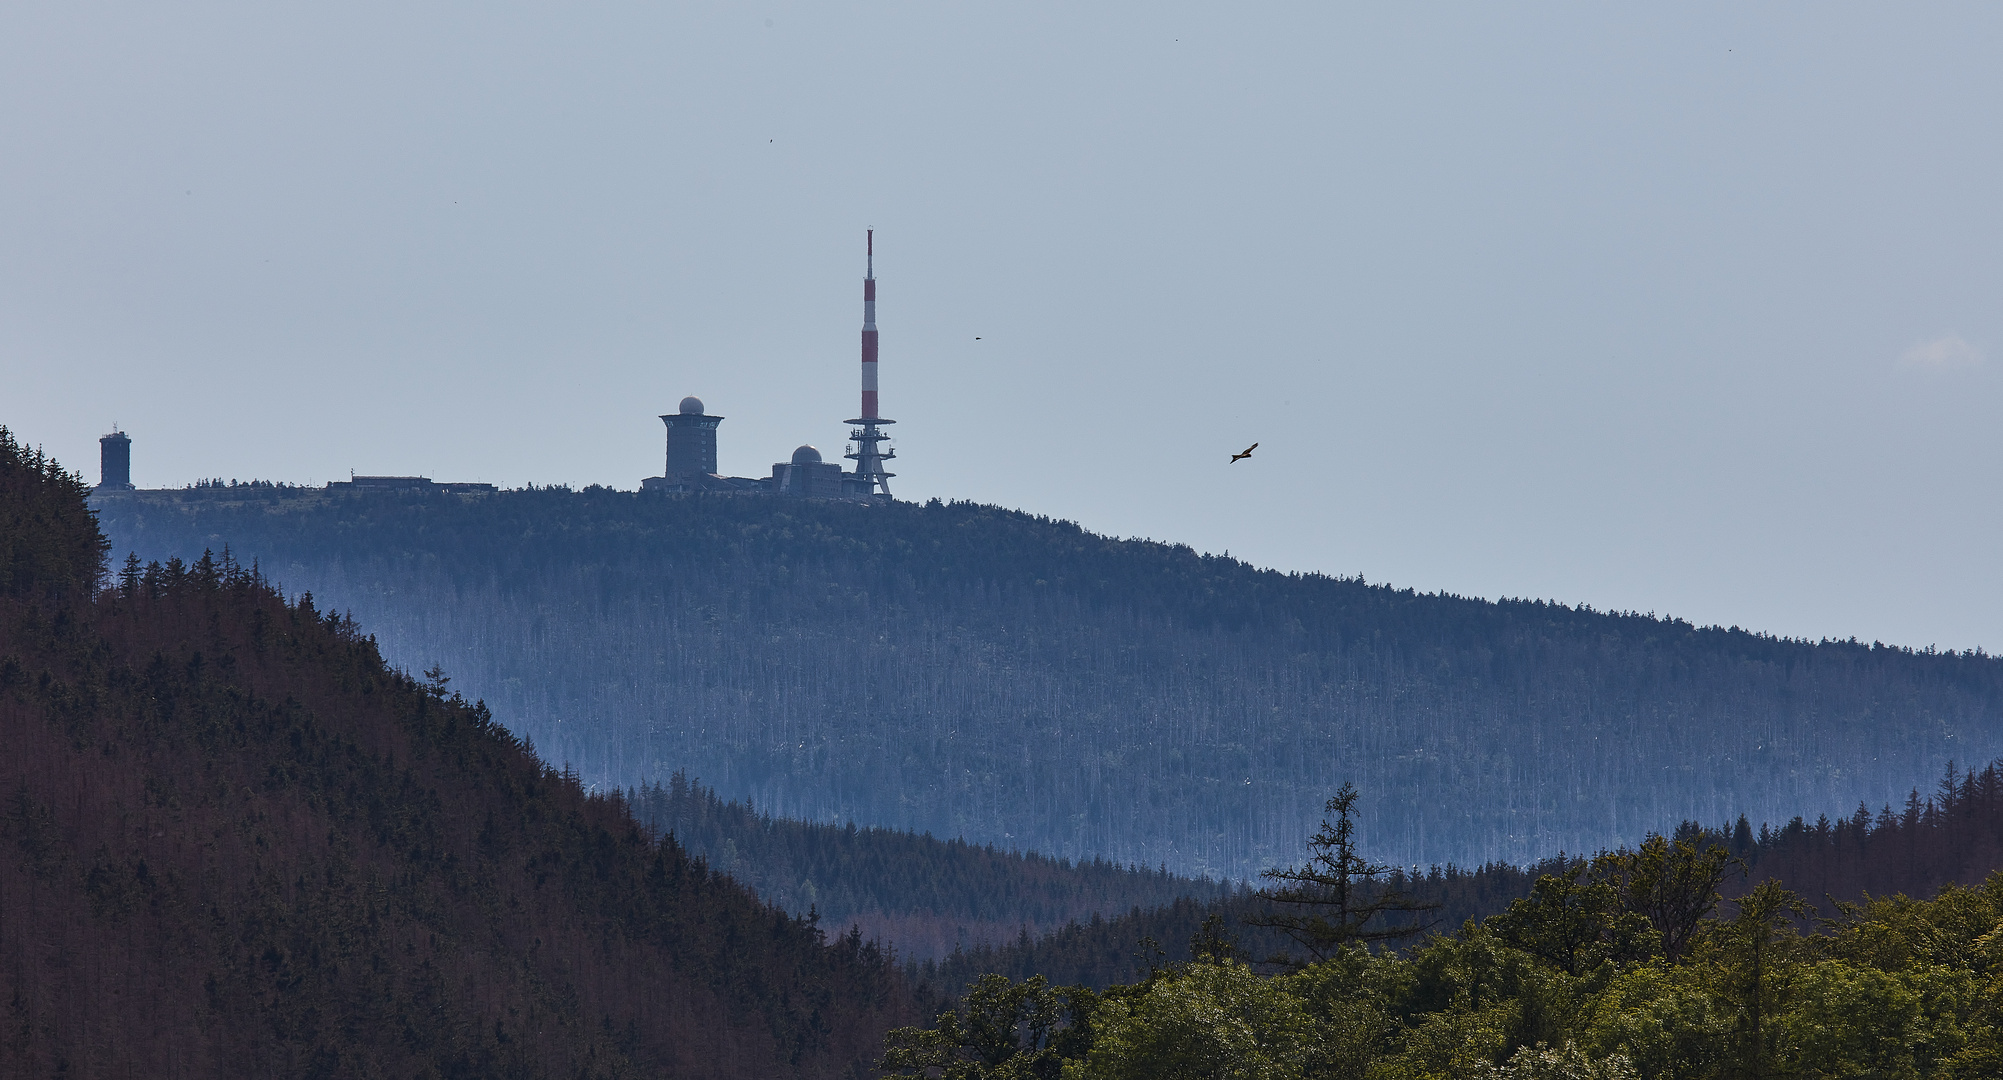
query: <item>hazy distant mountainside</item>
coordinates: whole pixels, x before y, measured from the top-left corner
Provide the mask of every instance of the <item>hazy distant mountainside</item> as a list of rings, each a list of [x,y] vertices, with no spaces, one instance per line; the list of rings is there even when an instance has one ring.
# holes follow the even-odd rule
[[[545,489],[490,495],[340,495],[259,485],[97,499],[114,550],[155,558],[229,546],[276,578],[364,621],[392,660],[414,671],[441,663],[463,691],[593,784],[633,787],[683,769],[773,815],[923,830],[983,843],[1237,879],[1297,858],[1326,797],[1347,780],[1364,790],[1363,834],[1388,862],[1475,864],[1617,845],[1669,820],[1769,819],[1894,799],[1947,762],[2003,755],[2003,662],[1977,654],[1938,654],[1847,642],[1808,643],[1539,602],[1486,602],[1255,568],[1174,545],[1099,537],[1070,524],[972,504],[878,505]]]
[[[894,943],[901,959],[941,958],[960,948],[1012,941],[1025,934],[1037,938],[1075,921],[1170,905],[1180,897],[1207,900],[1233,894],[1233,887],[1213,879],[1194,879],[1096,860],[1082,863],[894,830],[777,819],[740,802],[725,802],[715,792],[677,773],[665,783],[626,792],[636,818],[656,832],[671,834],[681,847],[793,914],[816,912],[822,925],[838,931],[859,926],[865,938]]]
[[[1251,889],[1212,899],[1185,898],[1154,907],[1137,907],[1120,914],[1076,920],[1047,935],[966,946],[936,960],[913,960],[906,965],[912,982],[956,993],[985,973],[996,972],[1019,980],[1041,974],[1054,984],[1102,987],[1145,978],[1151,965],[1187,963],[1207,918],[1221,917],[1221,933],[1241,957],[1255,961],[1299,952],[1298,945],[1277,929],[1245,925],[1246,917],[1274,913],[1276,907]],[[1504,911],[1512,902],[1529,894],[1539,876],[1564,870],[1577,860],[1555,855],[1525,867],[1496,863],[1469,870],[1441,866],[1415,875],[1397,870],[1367,887],[1395,889],[1437,909],[1415,915],[1389,917],[1377,925],[1425,928],[1400,944],[1412,946],[1432,934],[1453,934],[1468,920],[1479,920]]]
[[[883,952],[851,935],[829,944],[816,926],[767,905],[672,844],[655,844],[618,797],[596,798],[528,753],[482,709],[390,670],[352,623],[280,597],[239,564],[208,559],[146,569],[99,593],[102,551],[80,485],[0,431],[0,895],[0,1076],[271,1077],[850,1077],[868,1072],[886,1028],[918,1018],[913,995]]]

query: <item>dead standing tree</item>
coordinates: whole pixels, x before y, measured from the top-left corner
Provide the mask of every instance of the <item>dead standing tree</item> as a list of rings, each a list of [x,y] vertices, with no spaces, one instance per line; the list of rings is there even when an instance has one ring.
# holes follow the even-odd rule
[[[1320,962],[1349,948],[1391,942],[1422,934],[1434,924],[1418,918],[1440,907],[1378,881],[1391,867],[1370,862],[1356,852],[1353,811],[1358,794],[1353,784],[1345,783],[1324,806],[1329,815],[1309,842],[1312,854],[1305,866],[1266,870],[1261,876],[1274,883],[1259,894],[1276,908],[1267,914],[1244,919],[1245,925],[1280,930],[1290,936]],[[1373,925],[1389,915],[1412,915],[1412,921],[1402,925]],[[1272,963],[1299,967],[1299,961],[1285,955],[1273,957]]]

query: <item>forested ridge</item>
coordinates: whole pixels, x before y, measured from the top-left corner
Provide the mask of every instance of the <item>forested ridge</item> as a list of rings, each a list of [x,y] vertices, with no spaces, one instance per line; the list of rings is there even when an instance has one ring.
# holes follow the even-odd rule
[[[1098,860],[1074,864],[1067,860],[896,830],[795,821],[757,812],[751,805],[723,800],[714,791],[678,772],[664,785],[647,785],[626,793],[637,818],[656,833],[672,835],[680,846],[789,912],[817,914],[821,923],[838,929],[859,928],[865,939],[893,942],[902,958],[913,962],[939,958],[960,949],[1044,936],[1068,924],[1090,920],[1096,914],[1167,907],[1182,899],[1208,900],[1232,894],[1232,885]]]
[[[85,486],[0,433],[0,817],[0,1075],[198,1077],[844,1077],[864,1074],[885,1028],[914,1018],[914,996],[889,956],[854,933],[829,940],[813,922],[773,907],[636,821],[620,795],[597,796],[530,753],[481,706],[390,668],[352,621],[275,592],[258,573],[226,557],[127,566],[103,589],[104,546],[85,504]]]
[[[2003,869],[2003,760],[1978,769],[1959,770],[1951,763],[1928,794],[1912,788],[1898,806],[1883,804],[1875,811],[1861,804],[1848,816],[1753,826],[1746,817],[1709,827],[1687,820],[1661,835],[1700,850],[1716,848],[1732,860],[1718,887],[1722,897],[1736,898],[1769,881],[1801,895],[1826,914],[1884,897],[1932,897],[1945,887],[1982,885]],[[1285,937],[1246,924],[1271,911],[1271,905],[1250,889],[1208,900],[1191,898],[1104,918],[1078,919],[1052,934],[960,948],[940,960],[911,959],[912,978],[951,989],[966,986],[985,973],[1101,988],[1142,978],[1153,964],[1188,962],[1206,919],[1216,919],[1238,937],[1241,955],[1262,959],[1287,950]],[[1372,886],[1410,895],[1435,908],[1423,917],[1386,920],[1403,926],[1421,922],[1442,933],[1494,916],[1531,893],[1538,879],[1587,865],[1588,857],[1557,853],[1526,866],[1494,863],[1474,868],[1436,867],[1417,873],[1394,867]]]
[[[1285,935],[1249,925],[1246,920],[1270,913],[1273,906],[1249,887],[1227,896],[1207,900],[1191,897],[1152,907],[1137,906],[1123,913],[1079,919],[1040,937],[1021,935],[1013,940],[964,946],[939,959],[907,958],[907,973],[913,982],[956,993],[990,972],[1016,979],[1043,977],[1053,984],[1102,988],[1143,978],[1153,966],[1190,962],[1207,920],[1214,920],[1235,942],[1240,957],[1262,960],[1288,951]],[[1438,908],[1422,916],[1388,920],[1399,925],[1424,927],[1422,937],[1496,914],[1529,893],[1540,875],[1562,871],[1577,860],[1555,855],[1526,867],[1498,863],[1476,868],[1438,867],[1415,875],[1399,869],[1374,882],[1374,887],[1405,891]]]
[[[1949,769],[1930,791],[1760,827],[1686,823],[1645,850],[1711,862],[1727,904],[1678,939],[1665,935],[1628,849],[1521,865],[1389,869],[1376,883],[1439,907],[1412,917],[1440,931],[1400,952],[1340,950],[1330,960],[1293,967],[1246,961],[1284,946],[1260,917],[1261,898],[1199,882],[1210,896],[1096,915],[1131,896],[1190,888],[1165,870],[1077,862],[890,829],[772,816],[768,804],[731,802],[682,775],[593,794],[569,769],[558,771],[435,668],[418,678],[387,665],[375,641],[322,600],[284,597],[234,555],[126,562],[104,587],[105,544],[85,507],[85,488],[0,430],[0,1054],[19,1074],[621,1076],[864,1075],[891,1025],[909,1024],[933,989],[971,990],[933,1033],[907,1027],[888,1042],[892,1067],[966,1066],[963,1076],[1154,1077],[1210,1067],[1251,1077],[1993,1076],[2003,1066],[2003,766]],[[930,913],[1094,913],[1040,938],[1018,917],[1018,941],[908,964],[850,932],[829,940],[800,904]],[[1981,702],[1990,659],[1846,646],[1925,692]],[[1411,795],[1394,789],[1358,804],[1370,850],[1395,850],[1369,823],[1394,822]],[[1825,646],[1747,638],[1811,668]],[[1299,861],[1297,842],[1254,869]],[[473,504],[409,500],[411,512]]]
[[[1362,823],[1376,849],[1398,864],[1525,862],[1558,850],[1587,851],[1629,843],[1667,821],[1831,815],[1891,800],[1948,762],[2003,755],[2003,666],[1995,658],[1845,642],[1807,642],[1535,601],[1490,602],[1256,568],[1177,545],[1100,537],[1070,524],[972,504],[859,505],[750,497],[672,497],[601,489],[346,496],[265,484],[98,498],[95,503],[116,549],[151,559],[229,547],[276,578],[366,622],[392,661],[411,671],[438,664],[544,752],[604,789],[661,783],[681,769],[776,816],[907,829],[984,844],[1241,880],[1296,853],[1325,795],[1347,780],[1373,795]]]

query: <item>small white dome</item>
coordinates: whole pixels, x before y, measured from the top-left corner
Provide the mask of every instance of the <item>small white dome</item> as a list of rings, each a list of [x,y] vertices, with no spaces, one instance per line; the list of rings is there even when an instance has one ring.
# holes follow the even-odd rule
[[[816,448],[810,445],[802,445],[793,452],[791,459],[793,465],[817,464],[822,462],[822,456]]]

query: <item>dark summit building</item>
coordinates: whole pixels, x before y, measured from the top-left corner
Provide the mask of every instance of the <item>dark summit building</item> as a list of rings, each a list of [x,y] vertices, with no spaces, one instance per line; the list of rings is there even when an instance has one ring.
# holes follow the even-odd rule
[[[683,479],[699,476],[713,476],[718,473],[717,428],[725,417],[706,415],[704,404],[698,397],[688,396],[680,402],[677,413],[660,416],[666,427],[666,461],[664,477],[670,480]]]
[[[130,491],[135,489],[130,477],[130,438],[114,425],[114,431],[100,438],[101,454],[101,481],[96,490],[101,492],[108,491]]]
[[[677,413],[660,417],[667,426],[667,448],[665,476],[717,474],[717,429],[724,417],[706,415],[703,401],[690,395],[681,401]]]
[[[759,490],[763,482],[746,478],[725,477],[718,474],[717,430],[724,417],[706,414],[704,404],[698,397],[688,396],[680,402],[677,412],[659,416],[666,426],[666,449],[664,475],[642,479],[641,490],[671,492]]]

